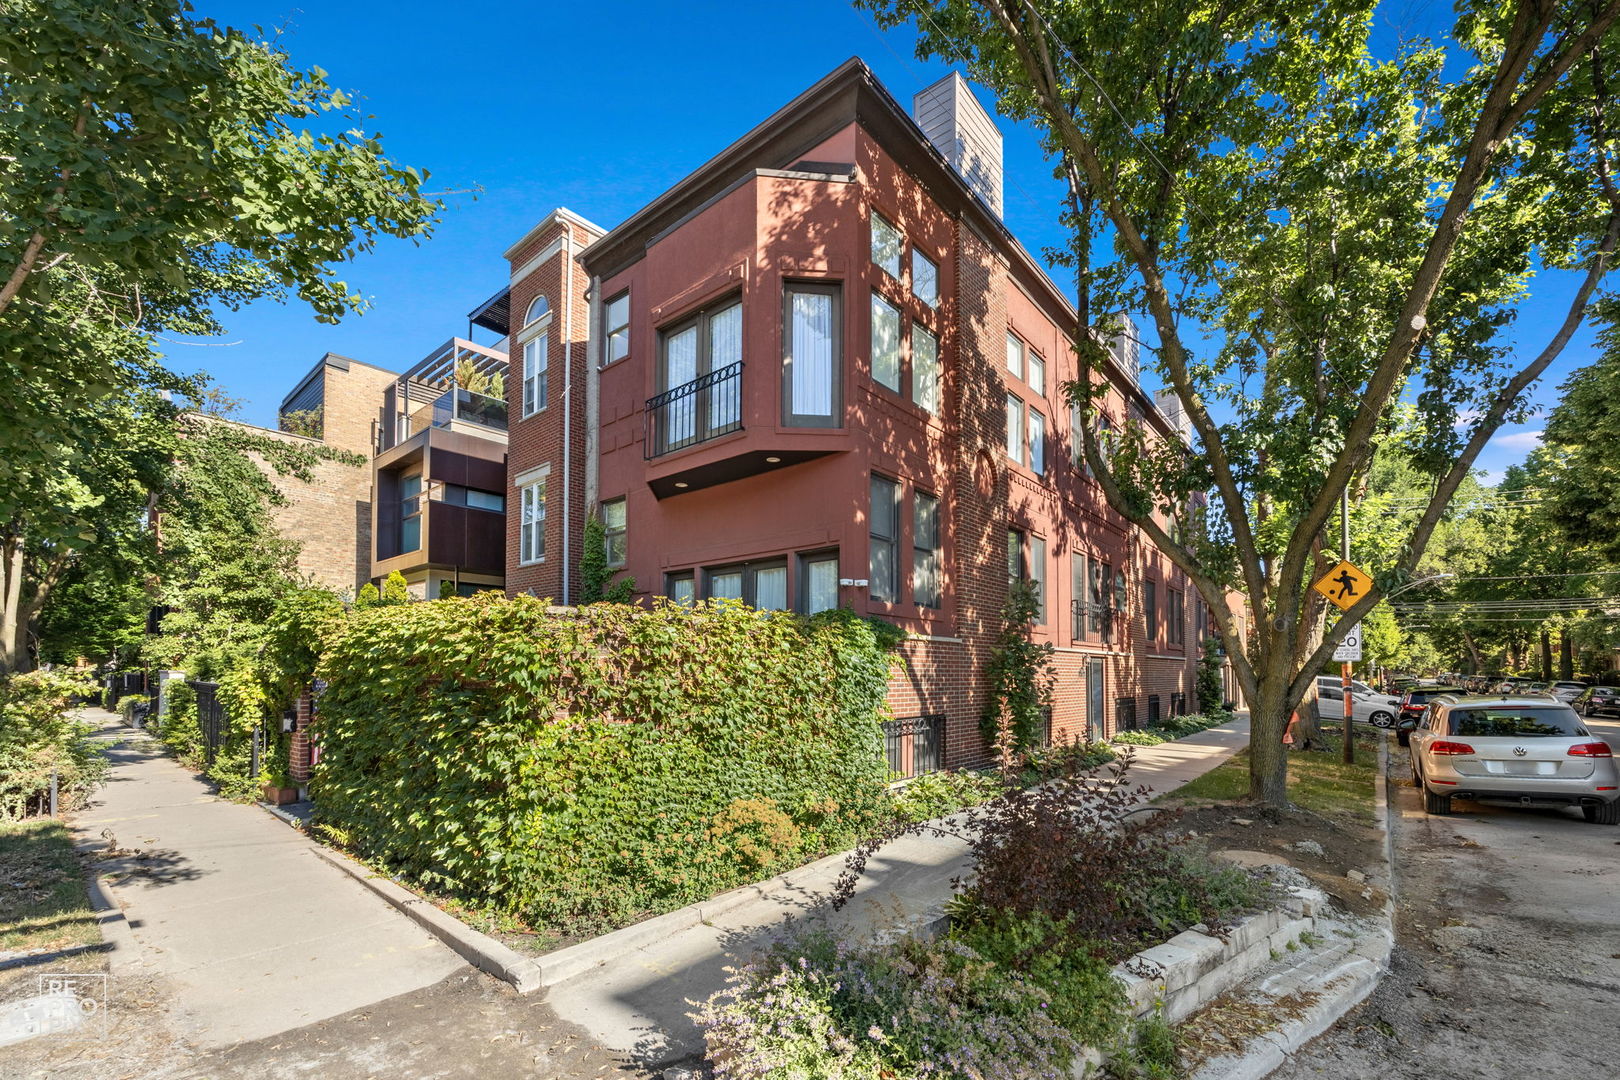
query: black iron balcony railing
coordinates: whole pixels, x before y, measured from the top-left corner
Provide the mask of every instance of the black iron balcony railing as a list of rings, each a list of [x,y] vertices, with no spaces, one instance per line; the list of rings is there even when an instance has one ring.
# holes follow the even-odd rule
[[[741,397],[743,362],[738,361],[648,399],[646,406],[646,458],[653,458],[743,429]]]

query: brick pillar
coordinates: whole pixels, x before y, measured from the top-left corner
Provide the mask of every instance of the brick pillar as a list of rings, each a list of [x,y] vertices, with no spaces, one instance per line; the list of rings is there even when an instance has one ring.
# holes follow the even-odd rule
[[[307,689],[299,697],[296,703],[296,716],[294,730],[291,736],[289,751],[289,774],[294,783],[303,789],[311,776],[311,736],[309,730],[314,711],[313,697]]]

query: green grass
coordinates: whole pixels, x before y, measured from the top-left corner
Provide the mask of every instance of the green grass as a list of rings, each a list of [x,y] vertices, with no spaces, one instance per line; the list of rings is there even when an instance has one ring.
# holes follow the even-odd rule
[[[65,824],[43,817],[16,823],[0,823],[0,950],[68,949],[102,942],[98,922],[89,905],[84,872]]]
[[[1290,800],[1297,805],[1323,814],[1349,816],[1369,824],[1373,822],[1372,803],[1376,765],[1376,740],[1358,736],[1356,762],[1350,766],[1342,763],[1337,745],[1322,751],[1290,753],[1288,764],[1288,787]],[[1194,801],[1234,801],[1246,798],[1249,791],[1249,753],[1244,749],[1221,765],[1188,784],[1155,800],[1170,803]]]

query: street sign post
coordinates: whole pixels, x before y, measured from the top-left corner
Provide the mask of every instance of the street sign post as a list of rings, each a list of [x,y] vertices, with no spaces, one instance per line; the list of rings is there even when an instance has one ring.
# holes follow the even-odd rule
[[[1372,589],[1373,583],[1368,575],[1347,560],[1343,560],[1320,579],[1313,583],[1313,588],[1343,610],[1348,610]]]
[[[1361,628],[1357,623],[1345,636],[1342,641],[1336,648],[1332,660],[1339,662],[1359,662],[1363,660]]]

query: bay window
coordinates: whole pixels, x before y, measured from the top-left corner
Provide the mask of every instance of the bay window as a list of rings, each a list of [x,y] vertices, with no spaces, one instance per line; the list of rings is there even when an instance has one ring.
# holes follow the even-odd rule
[[[938,415],[940,409],[939,394],[940,372],[937,339],[933,333],[919,324],[913,322],[912,335],[912,396],[915,403],[932,414]]]
[[[660,388],[666,396],[659,407],[658,439],[664,452],[714,437],[740,426],[740,366],[742,358],[742,304],[734,298],[718,307],[701,311],[663,332]],[[689,393],[672,394],[706,376],[713,376],[706,385],[692,386]]]
[[[874,212],[871,217],[871,254],[872,262],[896,280],[900,279],[902,272],[903,250],[903,237],[899,230],[880,215]]]
[[[871,324],[871,358],[873,379],[881,385],[897,393],[901,391],[901,344],[902,322],[900,311],[875,292],[872,297]]]

